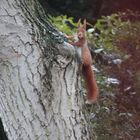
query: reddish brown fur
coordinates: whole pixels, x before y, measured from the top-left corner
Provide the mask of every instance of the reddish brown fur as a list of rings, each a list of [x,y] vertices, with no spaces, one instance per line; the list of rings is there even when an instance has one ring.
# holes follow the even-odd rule
[[[90,102],[95,102],[97,99],[98,93],[98,89],[95,78],[94,73],[92,69],[91,65],[86,65],[88,66],[83,65],[82,69],[84,78],[85,80],[86,88],[88,93],[87,96],[87,100]]]
[[[76,42],[71,42],[72,45],[76,46],[81,48],[81,55],[82,55],[81,57],[83,65],[82,70],[84,77],[87,90],[88,94],[87,92],[87,100],[91,103],[95,102],[97,99],[98,93],[98,89],[95,78],[94,73],[92,69],[92,60],[90,52],[88,47],[85,33],[86,31],[86,20],[84,20],[84,24],[82,26],[79,20],[79,22],[78,26],[77,35],[79,40]]]

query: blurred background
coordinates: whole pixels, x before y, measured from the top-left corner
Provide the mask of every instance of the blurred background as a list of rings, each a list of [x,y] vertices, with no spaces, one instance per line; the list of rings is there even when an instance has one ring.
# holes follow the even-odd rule
[[[110,0],[46,0],[46,3],[45,0],[39,0],[43,3],[45,3],[46,7],[49,3],[50,8],[52,8],[53,9],[52,14],[65,14],[69,16],[71,16],[75,18],[85,18],[91,21],[96,19],[104,15],[109,15],[113,13],[115,13],[119,11],[123,12],[129,9],[129,10],[136,11],[140,11],[140,1],[138,0],[116,0],[118,1]]]

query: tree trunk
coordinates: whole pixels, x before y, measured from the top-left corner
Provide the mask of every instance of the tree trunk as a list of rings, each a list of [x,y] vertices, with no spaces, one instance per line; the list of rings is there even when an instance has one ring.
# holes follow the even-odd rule
[[[89,140],[89,135],[87,129],[87,123],[82,110],[83,96],[80,91],[80,78],[78,74],[78,67],[75,48],[63,41],[63,37],[49,24],[48,19],[37,0],[0,0],[0,115],[8,140],[84,140]]]

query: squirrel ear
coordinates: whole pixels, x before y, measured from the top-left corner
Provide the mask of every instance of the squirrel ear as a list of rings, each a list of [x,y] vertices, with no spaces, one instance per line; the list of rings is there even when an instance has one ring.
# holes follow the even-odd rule
[[[79,28],[81,25],[81,17],[78,21],[78,24],[77,24]]]
[[[83,26],[86,31],[86,19],[84,19],[84,23]]]

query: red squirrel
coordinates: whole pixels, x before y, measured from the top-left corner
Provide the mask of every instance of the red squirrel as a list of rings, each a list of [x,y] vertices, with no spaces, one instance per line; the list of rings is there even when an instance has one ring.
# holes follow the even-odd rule
[[[71,45],[81,48],[81,55],[82,67],[82,71],[85,81],[87,92],[87,99],[86,103],[90,104],[95,102],[97,101],[98,93],[98,89],[95,78],[94,73],[92,69],[92,59],[90,51],[88,47],[88,45],[86,37],[86,20],[84,20],[84,24],[81,24],[80,19],[78,23],[77,35],[78,41],[74,42],[69,42]],[[65,36],[69,39],[73,37],[71,36]]]

